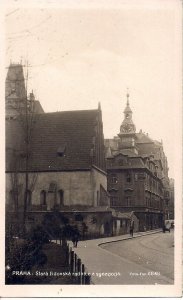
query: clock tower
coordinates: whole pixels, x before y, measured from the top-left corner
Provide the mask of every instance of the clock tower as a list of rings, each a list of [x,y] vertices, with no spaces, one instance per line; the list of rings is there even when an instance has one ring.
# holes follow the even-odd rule
[[[133,122],[132,117],[132,111],[129,105],[129,93],[127,93],[127,102],[126,107],[124,111],[124,119],[120,127],[120,132],[118,135],[120,138],[119,148],[122,149],[128,149],[133,150],[136,154],[138,153],[136,148],[135,146],[136,132],[136,128]]]

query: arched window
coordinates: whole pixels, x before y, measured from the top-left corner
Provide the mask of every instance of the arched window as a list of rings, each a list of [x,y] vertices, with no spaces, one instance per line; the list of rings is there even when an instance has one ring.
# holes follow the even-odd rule
[[[14,210],[15,208],[15,196],[13,192],[13,191],[12,189],[9,193],[9,206],[11,210]]]
[[[131,175],[128,171],[126,174],[126,182],[130,183],[131,181]]]
[[[40,194],[40,204],[42,205],[46,205],[46,191],[44,190],[42,190]]]
[[[60,206],[63,206],[64,204],[64,191],[63,190],[59,190],[58,193],[59,198],[59,202]]]
[[[32,192],[29,190],[27,190],[27,208],[30,209],[31,207],[32,202],[31,204],[32,201]]]

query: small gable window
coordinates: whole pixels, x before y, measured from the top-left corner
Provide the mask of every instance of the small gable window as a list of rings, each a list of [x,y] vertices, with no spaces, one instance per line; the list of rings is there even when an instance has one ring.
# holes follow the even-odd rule
[[[62,145],[58,147],[57,151],[57,155],[60,157],[66,156],[65,155],[66,146],[64,145]]]
[[[124,163],[123,159],[119,159],[118,164],[119,162],[119,166],[123,166],[124,164]]]
[[[53,193],[55,192],[57,188],[57,184],[55,182],[51,182],[49,186],[49,188],[48,192]]]

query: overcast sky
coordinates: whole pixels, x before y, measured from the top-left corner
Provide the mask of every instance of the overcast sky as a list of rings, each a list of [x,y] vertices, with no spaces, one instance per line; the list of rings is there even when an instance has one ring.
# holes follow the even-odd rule
[[[46,112],[65,110],[88,109],[96,109],[100,100],[102,109],[105,138],[111,138],[119,133],[120,126],[123,119],[123,111],[126,105],[126,92],[128,87],[130,94],[130,105],[133,112],[133,119],[138,132],[141,129],[154,139],[163,140],[165,152],[168,158],[170,170],[169,175],[174,178],[175,143],[178,137],[177,130],[181,123],[180,114],[181,107],[180,96],[180,52],[181,45],[180,32],[181,24],[180,9],[181,1],[171,0],[147,1],[129,1],[61,1],[55,5],[56,1],[50,1],[45,6],[46,1],[38,1],[32,7],[23,5],[21,1],[8,1],[6,12],[6,66],[11,62],[28,61],[30,65],[28,86],[29,92],[32,88]]]

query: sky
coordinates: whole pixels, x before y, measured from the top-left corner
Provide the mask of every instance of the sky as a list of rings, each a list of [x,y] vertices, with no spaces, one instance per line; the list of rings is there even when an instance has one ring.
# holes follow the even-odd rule
[[[133,120],[136,126],[137,132],[141,129],[151,137],[159,141],[163,140],[164,150],[168,160],[170,177],[174,177],[175,171],[176,150],[178,146],[178,140],[180,136],[181,118],[181,63],[181,31],[181,1],[171,0],[152,0],[90,1],[31,1],[26,5],[21,1],[8,1],[6,7],[5,30],[5,64],[21,62],[25,65],[28,60],[28,91],[34,90],[36,97],[40,102],[45,112],[68,110],[96,109],[101,102],[105,138],[111,138],[119,133],[120,128],[123,118],[123,111],[126,105],[126,95],[128,87],[130,96],[130,106],[133,112]]]

